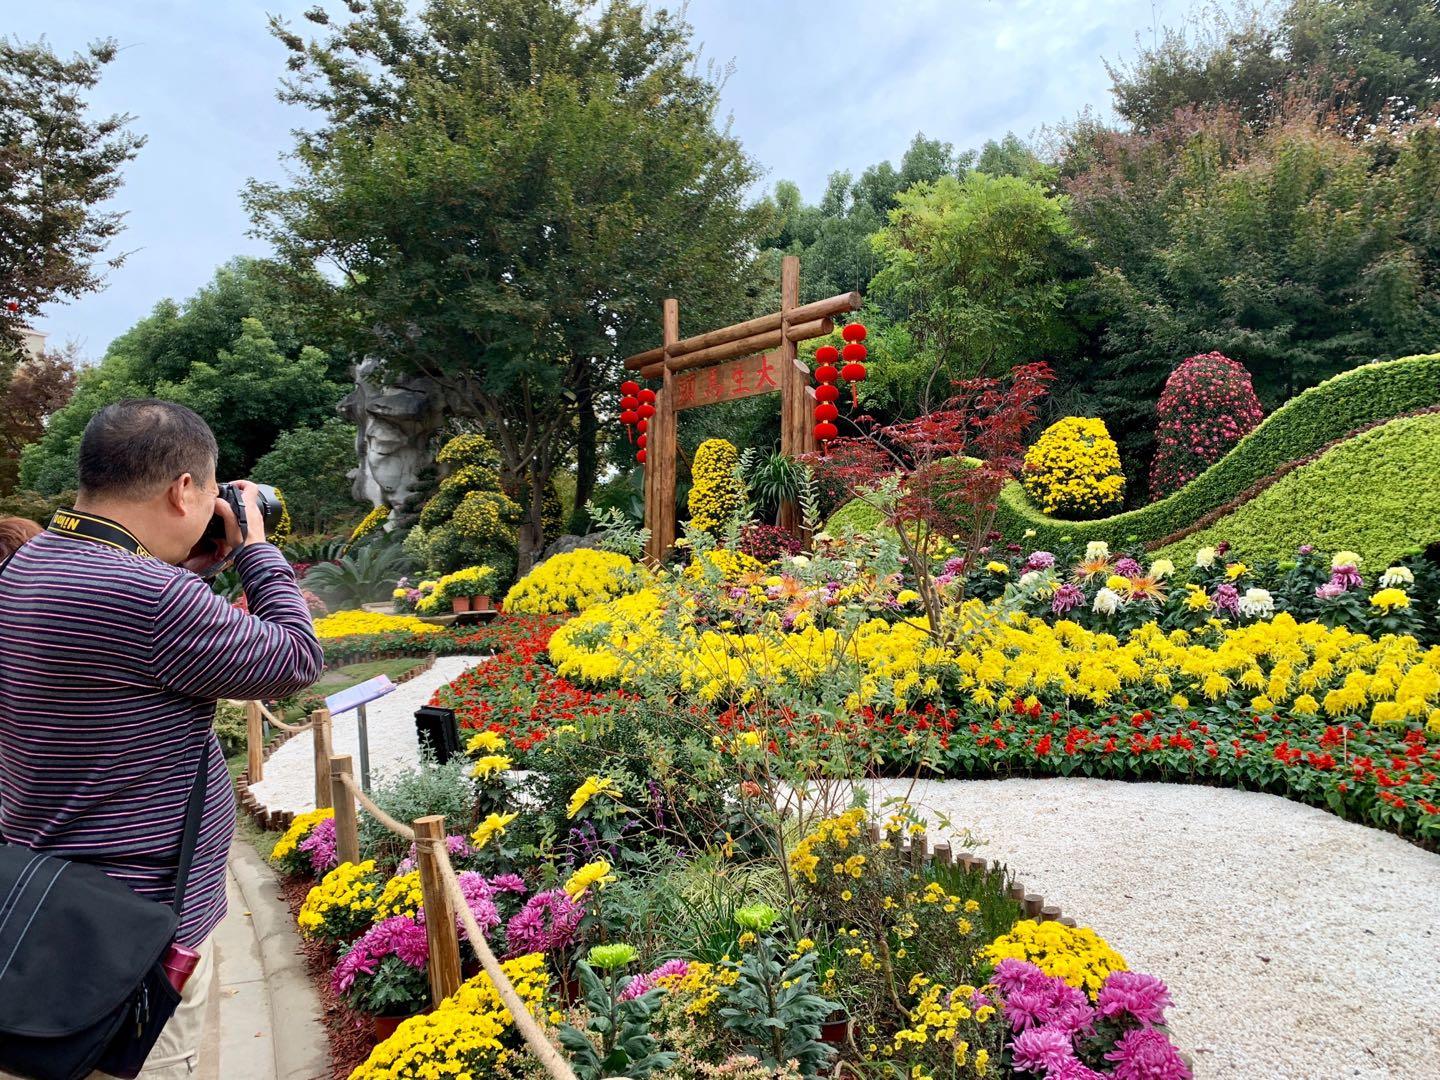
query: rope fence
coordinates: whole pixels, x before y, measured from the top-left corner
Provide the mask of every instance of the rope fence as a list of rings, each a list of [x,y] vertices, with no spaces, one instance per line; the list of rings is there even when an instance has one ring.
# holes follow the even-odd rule
[[[272,727],[288,735],[295,735],[311,729],[314,720],[301,725],[292,725],[283,721],[260,701],[256,700],[232,701],[226,703],[240,705],[244,710],[246,721],[247,775],[250,782],[260,782],[263,777],[267,741],[264,726],[267,722]]]
[[[422,890],[429,957],[427,963],[432,999],[437,1004],[454,993],[462,983],[457,915],[482,966],[531,1052],[553,1080],[578,1080],[569,1064],[550,1042],[500,966],[461,889],[447,849],[444,817],[439,815],[420,817],[407,827],[374,804],[355,779],[352,757],[326,754],[324,775],[328,786],[326,805],[333,805],[338,858],[343,862],[360,862],[357,805],[393,834],[414,842]],[[316,732],[317,790],[320,776],[321,731],[328,750],[329,713],[318,709],[312,723]]]

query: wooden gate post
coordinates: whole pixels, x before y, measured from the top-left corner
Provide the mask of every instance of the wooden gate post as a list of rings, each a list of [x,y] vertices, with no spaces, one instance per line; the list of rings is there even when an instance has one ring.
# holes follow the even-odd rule
[[[436,845],[445,845],[445,825],[443,816],[432,815],[416,819],[413,823],[416,839],[418,869],[420,873],[429,953],[427,964],[433,1004],[437,1005],[456,991],[461,983],[458,931],[456,925],[456,911],[437,863]]]
[[[799,279],[800,259],[794,255],[782,258],[781,279],[781,333],[775,361],[781,373],[781,452],[793,460],[813,449],[813,432],[810,399],[807,395],[809,376],[808,368],[797,360],[797,344],[790,339],[790,312],[799,306]],[[794,501],[787,500],[780,506],[780,526],[793,535],[801,535],[801,511]]]
[[[264,735],[263,722],[259,702],[251,700],[244,703],[247,733],[247,780],[252,784],[263,780],[264,756]]]
[[[353,762],[351,756],[334,756],[329,759],[337,855],[340,863],[356,863],[360,862],[358,839],[358,825],[355,797],[344,780],[353,780]]]
[[[332,755],[331,728],[331,717],[328,710],[321,708],[312,713],[312,726],[315,779],[315,803],[317,810],[332,806],[330,769],[329,760]]]

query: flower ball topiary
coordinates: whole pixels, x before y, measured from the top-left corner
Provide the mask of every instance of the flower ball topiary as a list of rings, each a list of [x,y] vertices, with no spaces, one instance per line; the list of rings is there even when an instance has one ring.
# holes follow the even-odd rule
[[[635,591],[645,583],[646,575],[632,560],[622,554],[592,549],[580,549],[575,551],[554,555],[536,567],[510,589],[504,600],[504,609],[511,614],[558,614],[584,611]]]
[[[725,439],[711,439],[702,443],[696,451],[693,466],[693,483],[689,495],[690,527],[715,534],[722,530],[732,517],[743,511],[746,500],[745,486],[738,474],[739,455],[735,446]]]
[[[1156,449],[1150,476],[1151,494],[1161,498],[1179,489],[1219,459],[1260,422],[1263,414],[1248,371],[1240,364],[1215,351],[1187,358],[1170,375],[1157,405]]]
[[[1045,513],[1073,519],[1086,519],[1104,516],[1121,508],[1125,484],[1116,443],[1110,436],[1103,420],[1094,418],[1066,417],[1048,427],[1026,453],[1022,481],[1026,491]]]

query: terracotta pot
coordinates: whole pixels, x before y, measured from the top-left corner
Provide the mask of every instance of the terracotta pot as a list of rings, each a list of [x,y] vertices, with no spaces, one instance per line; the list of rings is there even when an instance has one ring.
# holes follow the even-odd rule
[[[492,602],[491,597],[487,595],[472,597],[472,611],[485,612],[492,610]]]
[[[383,1042],[394,1034],[400,1024],[411,1016],[416,1015],[425,1010],[420,1010],[415,1013],[406,1015],[384,1016],[371,1016],[374,1036],[377,1042]]]
[[[820,1031],[820,1041],[827,1044],[839,1046],[845,1044],[848,1039],[852,1022],[850,1015],[844,1010],[836,1010],[823,1022]]]
[[[451,601],[452,605],[452,609],[454,613],[463,613],[471,610],[471,597],[453,597]]]

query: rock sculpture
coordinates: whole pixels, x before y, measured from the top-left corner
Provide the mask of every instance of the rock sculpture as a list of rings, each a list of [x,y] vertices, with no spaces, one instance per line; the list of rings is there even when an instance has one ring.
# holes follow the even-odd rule
[[[352,492],[355,498],[377,505],[388,505],[398,512],[415,488],[419,472],[433,463],[438,441],[436,437],[446,425],[446,392],[428,377],[405,376],[386,386],[380,380],[380,361],[371,357],[355,367],[356,388],[339,403],[338,412],[356,426],[357,468],[348,474],[353,479]]]

